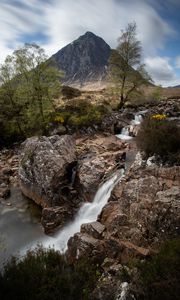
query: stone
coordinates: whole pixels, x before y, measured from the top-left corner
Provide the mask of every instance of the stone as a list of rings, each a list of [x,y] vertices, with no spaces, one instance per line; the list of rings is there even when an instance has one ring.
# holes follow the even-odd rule
[[[77,148],[79,149],[78,152],[77,179],[81,194],[83,198],[87,201],[92,201],[96,193],[98,187],[100,183],[106,180],[106,176],[108,176],[116,170],[114,169],[120,168],[124,166],[125,156],[125,146],[123,142],[118,139],[114,136],[101,136],[97,135],[91,139],[86,139],[83,143],[82,139],[76,141]]]
[[[10,193],[10,188],[7,186],[3,187],[0,187],[0,198],[5,198],[9,197]]]
[[[103,245],[99,239],[95,239],[95,238],[85,233],[76,233],[74,236],[69,239],[68,244],[68,248],[67,255],[68,259],[72,262],[79,258],[84,257],[95,258],[97,262],[98,260],[103,261],[105,253],[104,255],[103,250]]]
[[[73,137],[65,134],[64,136],[36,137],[29,138],[23,143],[22,148],[23,148],[20,162],[19,173],[19,179],[20,187],[24,195],[33,200],[42,207],[61,206],[67,197],[63,194],[68,192],[68,186],[71,182],[71,171],[74,166],[76,161],[75,144]]]
[[[71,218],[72,218],[72,214],[67,208],[61,207],[47,207],[49,208],[44,208],[42,211],[42,215],[41,222],[44,228],[45,233],[49,233],[53,231],[54,229],[58,227],[59,228]]]
[[[93,237],[97,239],[103,238],[102,237],[102,235],[105,229],[105,226],[99,222],[96,221],[96,222],[87,223],[82,225],[81,228],[81,233],[85,233],[88,234]]]

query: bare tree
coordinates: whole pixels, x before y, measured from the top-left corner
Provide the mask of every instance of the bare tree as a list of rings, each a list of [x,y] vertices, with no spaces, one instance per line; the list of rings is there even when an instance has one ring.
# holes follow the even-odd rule
[[[142,49],[140,41],[136,38],[136,31],[137,27],[135,22],[128,24],[126,29],[122,33],[118,40],[118,45],[116,49],[112,51],[109,62],[110,70],[110,75],[116,87],[119,91],[120,95],[120,100],[119,107],[121,108],[125,103],[128,99],[131,93],[138,90],[136,89],[141,85],[147,83],[150,78],[144,68],[144,64],[141,64],[141,59]]]

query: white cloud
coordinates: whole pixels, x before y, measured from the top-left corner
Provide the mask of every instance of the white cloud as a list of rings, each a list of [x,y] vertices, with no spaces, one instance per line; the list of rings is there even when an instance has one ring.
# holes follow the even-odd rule
[[[161,18],[151,0],[75,0],[45,0],[30,0],[26,1],[20,0],[1,0],[0,9],[0,26],[1,30],[0,43],[1,62],[4,60],[5,56],[22,43],[22,38],[30,34],[32,35],[41,32],[47,36],[47,41],[42,45],[50,56],[67,44],[71,42],[87,31],[91,31],[100,36],[112,47],[116,47],[117,39],[121,33],[121,29],[126,27],[129,22],[136,21],[138,28],[138,38],[142,41],[142,45],[144,50],[144,55],[148,68],[154,79],[158,82],[165,82],[169,78],[173,79],[173,69],[167,59],[159,58],[157,61],[158,49],[163,48],[167,39],[176,33],[167,22]]]
[[[110,0],[75,0],[61,1],[55,0],[53,5],[46,6],[45,10],[47,26],[48,28],[47,33],[50,39],[47,47],[49,50],[55,48],[57,50],[73,40],[86,31],[91,31],[104,38],[112,47],[116,47],[116,42],[118,37],[121,33],[121,29],[125,27],[129,22],[136,21],[138,28],[138,36],[143,45],[145,55],[151,55],[155,53],[158,48],[162,48],[166,39],[174,34],[173,30],[158,14],[154,8],[144,1],[138,0],[128,0],[124,1]]]
[[[147,57],[145,60],[146,68],[148,72],[152,77],[156,84],[159,84],[163,86],[172,86],[178,84],[180,84],[180,80],[175,73],[170,61],[170,58],[166,57],[161,58],[163,57],[155,56],[157,57]]]
[[[175,60],[175,67],[179,69],[180,67],[180,56],[177,56]]]

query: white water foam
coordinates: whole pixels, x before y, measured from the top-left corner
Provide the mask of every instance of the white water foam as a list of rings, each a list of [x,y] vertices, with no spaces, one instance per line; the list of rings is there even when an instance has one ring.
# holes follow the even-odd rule
[[[127,140],[131,140],[133,137],[129,135],[129,132],[131,125],[137,125],[141,124],[141,123],[143,119],[142,115],[139,113],[138,113],[134,115],[134,119],[131,121],[130,125],[127,126],[122,129],[120,134],[116,134],[116,137],[120,138],[118,139]],[[146,112],[145,110],[144,112]]]
[[[120,139],[125,140],[129,140],[133,138],[129,135],[129,127],[124,127],[121,132],[121,133],[116,135],[116,137],[118,137]]]
[[[70,237],[72,237],[75,233],[79,232],[82,224],[91,222],[96,221],[98,216],[103,208],[107,202],[110,196],[112,190],[118,181],[120,180],[124,173],[124,169],[121,169],[119,173],[117,173],[111,178],[101,185],[95,196],[94,201],[91,203],[87,203],[83,204],[76,216],[74,220],[68,224],[62,229],[54,236],[53,237],[49,237],[40,241],[36,241],[36,244],[32,245],[30,245],[21,251],[20,252],[21,254],[25,254],[28,249],[30,248],[32,249],[36,247],[37,243],[38,243],[45,247],[52,247],[57,250],[60,250],[61,252],[65,252],[67,248],[67,243]]]

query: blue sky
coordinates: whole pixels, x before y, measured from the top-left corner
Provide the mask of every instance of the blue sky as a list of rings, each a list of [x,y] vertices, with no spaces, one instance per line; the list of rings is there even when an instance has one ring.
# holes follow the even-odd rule
[[[117,44],[117,39],[121,33],[121,29],[125,28],[129,22],[136,21],[138,30],[138,38],[141,40],[143,48],[143,59],[149,72],[156,83],[165,86],[180,84],[180,20],[179,16],[180,6],[180,0],[25,0],[0,0],[0,26],[1,30],[0,41],[0,62],[2,63],[7,55],[12,53],[13,50],[27,42],[35,42],[45,48],[46,52],[49,56],[53,54],[66,45],[87,31],[91,31],[100,36],[112,47],[115,48]]]

